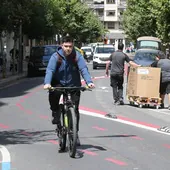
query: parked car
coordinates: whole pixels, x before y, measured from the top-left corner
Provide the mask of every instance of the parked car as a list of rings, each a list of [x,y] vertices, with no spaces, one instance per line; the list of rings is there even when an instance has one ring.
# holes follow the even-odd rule
[[[93,69],[97,69],[97,67],[106,67],[106,65],[107,61],[103,61],[99,58],[103,57],[101,58],[105,57],[108,58],[111,54],[112,53],[115,51],[115,47],[114,49],[113,45],[107,44],[99,44],[101,45],[96,45],[93,55]]]
[[[37,74],[38,73],[44,73],[46,70],[46,68],[50,59],[51,55],[56,52],[58,47],[57,45],[45,45],[43,46],[36,46],[31,48],[30,54],[28,62],[28,76],[33,76]]]
[[[140,65],[145,66],[149,66],[154,62],[157,55],[161,56],[161,58],[166,58],[165,54],[161,51],[160,50],[146,49],[140,49],[136,51],[134,58],[134,62]]]
[[[84,46],[80,48],[82,49],[80,50],[83,50],[85,52],[87,59],[88,60],[92,60],[93,56],[93,49],[89,46]]]

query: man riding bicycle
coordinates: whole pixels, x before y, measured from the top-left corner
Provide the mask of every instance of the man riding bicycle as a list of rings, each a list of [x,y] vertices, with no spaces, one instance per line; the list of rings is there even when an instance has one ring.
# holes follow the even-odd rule
[[[50,59],[47,67],[46,72],[44,83],[44,89],[49,89],[51,86],[56,87],[54,86],[75,87],[80,87],[81,85],[81,76],[83,77],[85,81],[89,88],[93,88],[95,87],[91,79],[91,77],[88,71],[88,68],[86,64],[83,56],[74,48],[73,39],[69,36],[64,36],[63,39],[61,47],[58,48],[57,52],[52,55]],[[60,126],[60,113],[59,102],[61,94],[61,92],[53,91],[54,92],[49,92],[49,98],[50,108],[52,111],[52,124],[57,124],[58,129]],[[77,115],[77,134],[79,130],[79,120],[80,118],[79,111],[80,91],[72,91],[71,95],[72,99],[75,104],[75,111]],[[80,145],[80,141],[78,135],[77,136],[77,145]]]

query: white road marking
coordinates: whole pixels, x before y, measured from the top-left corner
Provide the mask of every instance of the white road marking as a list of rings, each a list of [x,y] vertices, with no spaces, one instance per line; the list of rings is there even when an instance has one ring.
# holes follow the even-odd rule
[[[2,168],[0,169],[5,170],[10,170],[10,165],[11,159],[10,154],[6,147],[5,147],[2,145],[0,145],[0,149],[2,156],[2,161],[1,165],[2,163]]]
[[[148,109],[148,110],[156,112],[163,114],[168,115],[170,116],[170,110],[168,114],[168,110],[166,109]],[[167,111],[167,112],[166,113],[166,111]]]
[[[104,90],[109,88],[104,86],[102,87],[98,87],[102,89]]]
[[[124,120],[111,118],[106,117],[103,115],[101,115],[97,113],[83,110],[80,109],[80,113],[86,115],[90,116],[97,117],[104,119],[106,119],[112,121],[118,122],[124,124],[125,124],[136,127],[144,129],[158,133],[164,134],[165,135],[169,135],[170,137],[170,133],[166,133],[159,131],[155,128],[147,126],[132,122]]]

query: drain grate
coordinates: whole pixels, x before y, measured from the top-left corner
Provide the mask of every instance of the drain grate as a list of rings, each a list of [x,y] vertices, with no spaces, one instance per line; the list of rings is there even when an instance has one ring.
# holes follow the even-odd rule
[[[166,126],[164,126],[157,129],[159,130],[159,131],[167,133],[170,133],[170,127]]]

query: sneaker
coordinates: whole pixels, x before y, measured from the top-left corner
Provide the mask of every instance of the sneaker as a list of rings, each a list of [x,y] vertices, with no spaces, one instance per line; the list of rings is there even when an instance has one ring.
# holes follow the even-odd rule
[[[77,146],[81,146],[80,140],[78,134],[77,135]]]
[[[165,108],[164,107],[164,103],[161,103],[160,106],[161,109]]]
[[[168,107],[168,110],[170,110],[170,104]]]
[[[119,101],[120,105],[124,105],[124,102],[125,101],[121,100]]]
[[[59,122],[57,118],[58,117],[53,117],[52,122],[52,124],[58,124]]]

